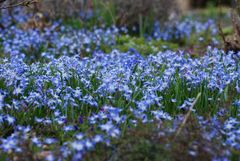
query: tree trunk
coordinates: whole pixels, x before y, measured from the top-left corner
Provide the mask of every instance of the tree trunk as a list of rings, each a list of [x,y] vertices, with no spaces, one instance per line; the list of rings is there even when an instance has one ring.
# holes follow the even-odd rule
[[[182,11],[180,12],[185,12],[190,9],[191,4],[190,1],[191,0],[177,0],[177,5],[178,5],[180,10]]]
[[[224,47],[226,52],[230,51],[234,51],[236,53],[240,51],[240,0],[232,0],[232,24],[234,33],[233,34],[228,36],[227,35],[226,39],[223,33],[221,27],[220,30],[220,35],[222,36],[224,43]]]

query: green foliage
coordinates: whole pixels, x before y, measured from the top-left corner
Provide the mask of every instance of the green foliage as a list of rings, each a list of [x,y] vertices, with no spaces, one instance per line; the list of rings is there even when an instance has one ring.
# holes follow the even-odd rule
[[[74,29],[79,29],[85,26],[82,26],[87,23],[85,23],[83,23],[80,19],[72,18],[66,18],[68,19],[63,19],[63,25],[66,26],[70,26]],[[92,24],[90,23],[88,23],[88,24]]]
[[[117,16],[116,13],[116,7],[113,2],[112,0],[105,2],[106,1],[93,0],[94,15],[97,16],[98,20],[102,21],[102,23],[106,24],[108,26],[115,25],[116,23]]]
[[[231,23],[231,21],[229,17],[229,8],[227,7],[222,7],[221,10],[217,7],[213,5],[211,4],[213,3],[209,3],[209,5],[205,8],[198,9],[191,11],[191,13],[186,14],[181,18],[190,18],[201,21],[206,21],[210,19],[215,19],[213,20],[219,21],[219,18],[221,18],[221,22],[227,23]]]
[[[224,35],[229,35],[233,34],[233,28],[230,26],[226,27],[225,26],[222,30]]]
[[[109,52],[109,51],[113,49],[117,49],[123,52],[126,52],[130,50],[128,49],[134,49],[138,51],[141,55],[145,56],[151,54],[155,54],[160,51],[171,50],[176,50],[179,48],[178,44],[173,43],[169,42],[162,41],[160,40],[156,40],[146,41],[144,38],[140,37],[122,36],[120,36],[116,38],[116,45],[111,47],[111,49],[110,50],[108,45],[108,47],[104,46],[102,46],[103,51]]]

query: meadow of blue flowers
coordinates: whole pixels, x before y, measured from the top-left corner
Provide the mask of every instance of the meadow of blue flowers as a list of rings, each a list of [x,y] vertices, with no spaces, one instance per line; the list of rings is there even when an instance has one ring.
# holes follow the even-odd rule
[[[68,26],[62,26],[60,22],[56,22],[43,30],[37,29],[23,30],[17,25],[27,20],[27,15],[18,13],[14,15],[18,23],[14,24],[8,24],[10,17],[6,14],[0,18],[6,29],[0,29],[0,160],[28,160],[46,160],[50,161],[59,160],[84,160],[86,155],[94,151],[98,151],[101,144],[110,147],[116,147],[115,140],[121,140],[128,131],[143,124],[156,123],[160,126],[166,122],[170,124],[166,129],[157,131],[162,136],[170,135],[174,136],[185,116],[198,94],[202,94],[192,109],[191,114],[201,128],[201,137],[212,143],[218,142],[221,147],[221,154],[207,147],[203,150],[211,155],[211,160],[238,160],[240,147],[240,60],[240,53],[226,53],[220,49],[208,47],[203,57],[193,58],[188,53],[181,50],[175,51],[160,51],[155,54],[142,55],[140,51],[131,49],[127,52],[123,52],[113,49],[109,54],[101,50],[102,45],[115,47],[117,36],[128,35],[127,28],[109,27],[93,27],[93,29],[74,29]],[[210,29],[214,43],[218,43],[214,37],[217,33],[217,28],[215,22],[211,20],[203,23],[189,19],[177,22],[177,27],[170,27],[160,30],[160,25],[156,23],[152,35],[147,35],[147,39],[160,39],[166,41],[187,38],[194,34]],[[196,140],[186,152],[194,160],[198,160],[198,146],[202,146]]]

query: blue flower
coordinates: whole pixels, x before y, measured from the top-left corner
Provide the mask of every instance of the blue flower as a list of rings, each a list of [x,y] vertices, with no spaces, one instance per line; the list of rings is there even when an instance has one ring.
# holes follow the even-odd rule
[[[44,141],[44,143],[49,144],[49,145],[52,144],[56,143],[58,141],[54,138],[45,138]]]
[[[71,143],[72,148],[77,151],[83,151],[85,146],[85,145],[83,141],[75,141]]]
[[[9,115],[6,115],[4,119],[10,124],[11,124],[11,125],[15,123],[16,119],[13,117]]]

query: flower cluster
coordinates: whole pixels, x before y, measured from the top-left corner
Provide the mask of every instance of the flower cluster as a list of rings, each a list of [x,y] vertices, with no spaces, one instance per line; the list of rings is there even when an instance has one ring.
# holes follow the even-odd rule
[[[194,20],[189,19],[185,19],[185,20],[177,22],[173,23],[175,24],[170,24],[166,26],[159,25],[161,24],[157,22],[156,22],[154,26],[153,35],[154,38],[157,39],[170,40],[174,39],[176,40],[186,38],[190,38],[190,37],[193,33],[197,33],[198,34],[204,32],[209,31],[211,35],[216,35],[218,30],[216,25],[214,21],[213,20],[209,20],[206,22],[192,21]]]
[[[78,30],[74,30],[70,28],[66,27],[62,27],[57,31],[59,24],[55,24],[49,28],[45,28],[43,32],[37,29],[22,30],[15,26],[5,29],[0,32],[0,43],[1,49],[4,54],[4,57],[16,58],[25,60],[26,61],[34,61],[43,60],[48,61],[54,58],[60,57],[61,55],[74,56],[72,55],[88,56],[87,54],[93,53],[101,50],[101,45],[110,46],[115,44],[115,38],[119,31],[116,27],[109,28],[105,29],[99,29],[97,28],[92,31],[84,30],[86,29]]]
[[[116,39],[122,32],[127,34],[127,29],[114,27],[108,28],[93,28],[92,30],[78,29],[62,26],[57,23],[42,31],[38,29],[32,29],[24,30],[15,25],[11,25],[5,29],[0,29],[0,146],[0,154],[23,153],[28,147],[33,147],[37,159],[41,159],[41,153],[48,151],[48,155],[44,155],[46,160],[81,160],[87,152],[94,150],[99,143],[110,147],[113,139],[117,139],[125,133],[128,129],[136,127],[140,124],[159,122],[171,122],[174,127],[166,129],[167,133],[160,131],[159,135],[175,134],[182,121],[184,115],[190,108],[203,130],[202,137],[210,141],[218,138],[222,140],[221,144],[227,149],[224,154],[230,149],[239,150],[240,135],[239,128],[239,118],[240,68],[240,53],[225,53],[221,50],[209,47],[205,55],[200,58],[194,58],[182,51],[160,51],[156,54],[151,54],[145,57],[139,52],[133,49],[127,52],[122,52],[114,49],[108,54],[104,53],[103,46],[116,46]],[[203,23],[186,20],[173,27],[168,27],[161,29],[156,24],[153,38],[166,40],[190,37],[193,32],[200,33],[209,28],[212,35],[216,34],[216,27],[213,21]],[[223,115],[222,108],[229,109],[227,118],[221,119]],[[196,155],[196,150],[192,149],[188,152],[192,156]],[[27,17],[17,18],[21,22],[25,21]],[[198,101],[194,103],[196,96],[201,93]],[[6,20],[8,16],[0,21],[5,24]],[[201,116],[214,116],[207,119]]]
[[[191,105],[194,99],[196,92],[203,88],[208,95],[206,101],[216,103],[227,96],[227,89],[235,87],[240,77],[239,64],[238,58],[234,54],[224,55],[223,51],[209,48],[208,53],[204,57],[197,59],[193,59],[188,56],[169,51],[164,52],[160,52],[156,55],[151,55],[145,58],[137,54],[121,53],[115,50],[111,54],[107,55],[100,53],[91,58],[86,58],[62,56],[57,59],[53,59],[48,64],[34,63],[30,65],[25,64],[21,59],[4,60],[0,65],[1,99],[1,117],[0,122],[3,129],[6,124],[15,127],[20,126],[19,122],[22,117],[17,114],[24,113],[30,117],[32,113],[36,114],[29,124],[28,127],[37,126],[43,126],[47,127],[52,126],[61,127],[61,131],[67,136],[76,132],[76,140],[68,141],[62,145],[70,150],[65,157],[70,155],[72,149],[77,151],[78,157],[82,156],[86,151],[92,149],[97,142],[104,142],[109,145],[110,138],[115,138],[120,136],[122,129],[129,128],[125,126],[135,125],[140,119],[143,123],[155,120],[172,120],[172,116],[168,113],[175,109],[179,111],[188,109]],[[239,129],[236,129],[239,121],[229,118],[222,129],[227,137],[226,144],[231,144],[234,148],[238,148]],[[59,138],[39,138],[35,137],[30,139],[35,142],[37,146],[55,144]],[[9,146],[4,146],[6,141],[2,139],[2,148],[6,151],[21,148],[14,144],[16,138],[11,136],[7,138],[14,142],[13,146],[9,140]],[[81,129],[86,130],[86,134],[81,134],[77,133]],[[91,132],[93,136],[88,136],[89,128]],[[172,93],[172,95],[167,97],[168,93]],[[184,82],[185,87],[181,86]],[[39,112],[45,115],[37,114]]]

